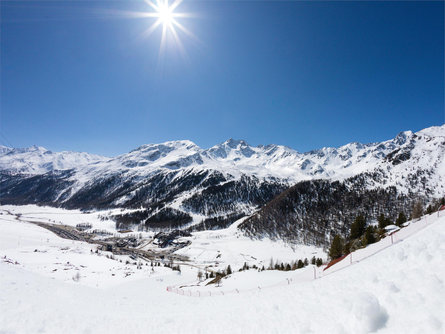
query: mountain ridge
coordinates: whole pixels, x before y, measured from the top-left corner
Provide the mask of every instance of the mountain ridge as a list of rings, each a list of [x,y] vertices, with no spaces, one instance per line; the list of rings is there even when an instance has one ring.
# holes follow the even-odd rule
[[[132,216],[118,216],[113,218],[119,224],[127,224],[152,229],[187,228],[223,228],[243,216],[252,214],[283,191],[302,182],[313,182],[308,184],[313,191],[306,194],[304,187],[297,187],[296,198],[306,198],[331,187],[338,189],[337,194],[358,200],[370,192],[383,190],[382,195],[397,204],[397,210],[403,205],[409,205],[416,198],[439,197],[445,195],[445,125],[420,130],[419,132],[405,131],[390,140],[370,144],[350,143],[337,148],[327,147],[303,153],[281,145],[251,146],[244,141],[231,139],[205,150],[188,140],[170,141],[159,144],[147,144],[124,154],[111,158],[92,155],[86,153],[52,152],[40,147],[17,150],[0,147],[0,198],[3,204],[39,204],[81,209],[136,208],[140,211]],[[277,228],[278,234],[269,225],[267,233],[275,237],[290,231],[299,241],[298,230]],[[336,211],[330,214],[348,225],[351,215],[338,215]],[[250,225],[246,230],[250,235],[263,233]],[[329,223],[326,228],[336,230],[338,224]],[[320,243],[322,238],[317,234],[313,239]],[[301,220],[304,215],[301,211],[296,219]],[[297,201],[291,200],[292,206],[299,205]],[[307,212],[312,212],[313,207],[306,207]],[[311,217],[320,217],[315,212]],[[334,184],[338,181],[346,186]],[[350,211],[355,207],[347,206]],[[327,184],[317,180],[326,180]]]

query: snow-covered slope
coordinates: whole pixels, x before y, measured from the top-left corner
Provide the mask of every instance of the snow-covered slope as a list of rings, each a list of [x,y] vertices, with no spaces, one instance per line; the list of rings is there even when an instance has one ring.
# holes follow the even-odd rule
[[[106,161],[108,158],[81,152],[70,152],[66,151],[62,152],[52,152],[42,147],[34,146],[27,148],[11,148],[0,145],[0,170],[8,171],[13,173],[36,174],[44,174],[51,171],[72,169],[101,161]]]
[[[445,125],[425,129],[416,133],[409,131],[402,132],[393,139],[378,143],[369,144],[351,143],[338,148],[326,148],[301,154],[290,148],[278,145],[271,145],[254,147],[241,140],[232,139],[208,149],[203,149],[187,140],[144,145],[128,153],[112,158],[69,152],[53,153],[42,148],[16,149],[0,147],[0,193],[3,203],[14,204],[44,204],[85,209],[120,207],[144,208],[148,210],[137,218],[123,217],[122,221],[144,221],[154,216],[147,224],[151,227],[159,223],[176,221],[175,226],[196,225],[209,218],[219,217],[218,226],[226,227],[242,215],[250,214],[292,185],[305,180],[326,179],[331,181],[342,180],[362,175],[361,181],[367,189],[395,187],[398,193],[410,196],[438,197],[445,195]]]
[[[181,275],[162,267],[156,267],[154,272],[129,266],[90,252],[91,245],[80,242],[61,240],[34,225],[17,228],[17,221],[0,220],[0,331],[6,333],[141,333],[145,332],[156,333],[317,333],[443,333],[445,318],[445,217],[441,217],[417,233],[370,257],[320,279],[260,289],[256,286],[257,282],[267,283],[278,282],[291,273],[250,271],[236,274],[219,288],[213,287],[214,292],[232,286],[253,287],[249,292],[240,288],[239,293],[228,294],[214,293],[210,298],[189,297],[167,292],[166,286],[179,285],[196,279],[197,269],[183,266]],[[80,278],[74,281],[77,271]]]

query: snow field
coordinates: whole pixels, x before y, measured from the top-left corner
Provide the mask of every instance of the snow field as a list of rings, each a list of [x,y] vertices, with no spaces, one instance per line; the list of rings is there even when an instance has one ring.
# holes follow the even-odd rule
[[[159,272],[156,277],[140,277],[128,280],[119,276],[119,284],[93,287],[83,283],[87,278],[77,282],[54,279],[40,267],[32,269],[32,256],[44,255],[48,253],[26,253],[27,249],[43,246],[49,237],[51,245],[66,247],[73,245],[72,241],[65,241],[36,226],[24,224],[17,228],[17,223],[0,219],[0,255],[22,256],[21,260],[26,262],[17,265],[0,260],[0,333],[176,333],[371,333],[444,333],[445,317],[445,291],[444,287],[445,267],[445,217],[440,217],[419,228],[402,241],[352,265],[316,280],[212,298],[189,298],[166,292],[166,287],[194,279],[195,269],[183,268],[181,276],[171,271]],[[257,272],[249,271],[238,274],[237,283],[252,281]],[[93,265],[103,260],[84,252],[82,260]],[[265,277],[280,275],[284,272],[269,272]],[[53,256],[62,256],[63,252],[55,251]],[[105,274],[97,277],[107,280]],[[45,263],[49,259],[43,258],[40,262]],[[422,221],[412,224],[413,228]]]

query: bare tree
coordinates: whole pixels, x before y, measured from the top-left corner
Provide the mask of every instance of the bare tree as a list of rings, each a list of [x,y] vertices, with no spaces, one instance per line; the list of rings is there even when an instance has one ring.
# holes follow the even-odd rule
[[[414,203],[412,211],[412,218],[415,219],[416,219],[421,217],[423,213],[423,205],[421,201],[418,201]]]

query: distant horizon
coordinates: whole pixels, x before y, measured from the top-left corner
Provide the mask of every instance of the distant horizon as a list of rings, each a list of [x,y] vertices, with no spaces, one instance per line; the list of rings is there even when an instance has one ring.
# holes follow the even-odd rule
[[[211,148],[222,144],[230,140],[239,141],[244,141],[248,146],[253,147],[266,147],[272,145],[280,146],[289,148],[299,153],[308,153],[312,151],[316,151],[325,148],[339,148],[346,145],[350,144],[357,143],[364,145],[371,145],[375,143],[387,141],[395,138],[401,133],[409,131],[416,133],[425,129],[436,127],[440,127],[445,126],[445,121],[443,124],[437,125],[433,125],[423,128],[416,130],[408,129],[400,131],[392,137],[381,140],[379,140],[368,142],[363,142],[353,141],[337,146],[323,146],[318,148],[314,148],[306,151],[301,151],[287,145],[277,143],[257,144],[251,144],[246,140],[242,138],[229,138],[225,140],[215,144],[211,146],[202,146],[198,144],[192,140],[188,139],[184,139],[169,140],[160,142],[144,143],[131,148],[127,151],[118,153],[113,155],[106,155],[94,152],[88,151],[78,151],[74,150],[66,149],[59,150],[50,148],[38,144],[34,144],[27,146],[20,147],[16,147],[0,144],[2,146],[7,148],[18,149],[27,149],[32,147],[41,148],[45,149],[52,152],[68,152],[85,153],[107,157],[114,157],[128,153],[141,147],[147,145],[158,145],[170,142],[174,142],[189,141],[201,149],[206,150]]]

